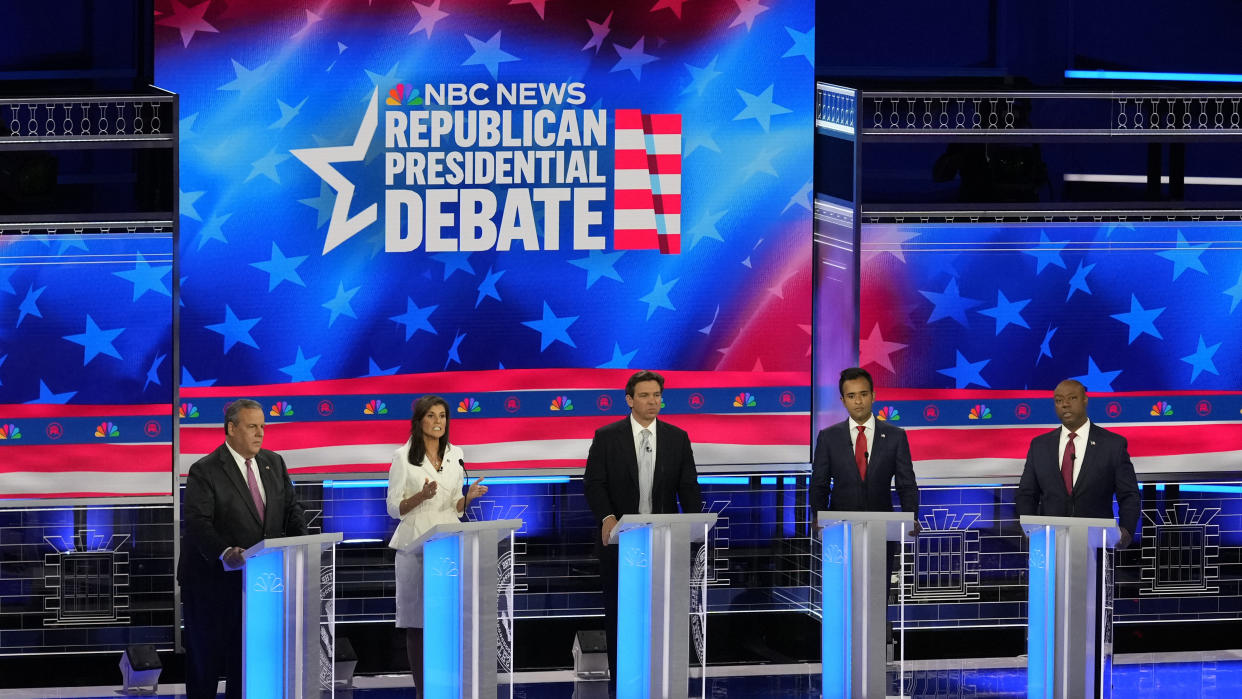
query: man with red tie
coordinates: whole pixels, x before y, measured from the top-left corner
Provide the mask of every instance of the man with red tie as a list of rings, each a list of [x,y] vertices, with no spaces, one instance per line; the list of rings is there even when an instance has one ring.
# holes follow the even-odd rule
[[[1115,495],[1118,506],[1118,523],[1121,531],[1118,546],[1124,548],[1130,544],[1138,523],[1140,498],[1135,471],[1128,452],[1126,439],[1091,422],[1087,417],[1087,396],[1084,384],[1068,378],[1057,385],[1054,394],[1054,405],[1062,426],[1056,430],[1036,436],[1030,445],[1016,497],[1017,515],[1040,515],[1065,517],[1114,518],[1113,501]]]
[[[909,443],[904,429],[876,419],[872,412],[875,394],[871,375],[863,369],[853,366],[842,371],[839,380],[841,400],[849,415],[849,419],[823,429],[817,437],[809,493],[812,514],[824,510],[893,512],[891,489],[895,485],[903,511],[915,513],[914,534],[922,529],[918,523],[919,494],[913,469]]]
[[[225,675],[227,699],[240,699],[242,692],[242,585],[243,551],[266,538],[306,535],[303,511],[281,455],[262,448],[265,424],[263,407],[254,400],[242,399],[230,403],[225,412],[225,443],[190,466],[181,510],[185,526],[177,572],[182,594],[185,632],[182,639],[186,652],[186,692],[188,699],[215,698],[218,678]]]

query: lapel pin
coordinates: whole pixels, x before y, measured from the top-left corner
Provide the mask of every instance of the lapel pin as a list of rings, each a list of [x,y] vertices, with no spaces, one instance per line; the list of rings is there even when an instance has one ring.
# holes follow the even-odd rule
[[[1095,446],[1096,444],[1096,442],[1094,441],[1090,441],[1090,445]]]
[[[881,434],[880,436],[883,440],[884,437],[885,439],[887,435],[885,434]]]

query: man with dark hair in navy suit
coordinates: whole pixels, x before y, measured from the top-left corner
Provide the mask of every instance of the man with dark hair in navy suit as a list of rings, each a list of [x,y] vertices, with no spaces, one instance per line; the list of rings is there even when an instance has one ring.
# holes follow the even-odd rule
[[[626,400],[632,412],[628,417],[597,429],[590,446],[584,474],[585,496],[600,528],[595,544],[601,567],[600,577],[604,595],[605,621],[612,681],[616,680],[616,667],[618,559],[617,546],[609,544],[610,536],[619,519],[626,514],[673,514],[702,512],[702,501],[690,439],[684,430],[656,418],[661,409],[664,377],[656,372],[643,370],[632,375],[626,383]]]
[[[919,494],[913,469],[909,443],[904,429],[876,419],[872,412],[875,395],[872,378],[866,370],[852,366],[840,372],[839,387],[842,402],[849,414],[846,420],[821,430],[816,441],[809,495],[812,514],[823,510],[893,512],[891,489],[895,481],[902,511],[915,514],[915,534],[921,529],[918,520]]]
[[[1127,439],[1092,423],[1087,417],[1087,396],[1084,384],[1069,378],[1057,385],[1054,394],[1054,405],[1062,426],[1056,430],[1034,437],[1029,448],[1016,497],[1017,515],[1039,515],[1064,517],[1113,518],[1113,497],[1117,499],[1120,536],[1118,547],[1124,548],[1130,544],[1137,527],[1141,500],[1134,468],[1127,450]]]
[[[822,429],[816,439],[809,493],[813,526],[818,529],[817,513],[825,510],[883,512],[893,512],[892,489],[895,483],[902,511],[913,513],[915,519],[911,535],[921,531],[918,515],[920,498],[913,469],[910,447],[905,430],[876,418],[872,411],[875,393],[871,374],[860,367],[850,367],[841,372],[838,384],[842,402],[850,416],[846,420]],[[898,542],[887,542],[885,559],[888,576],[885,592],[890,591],[901,550]],[[892,625],[888,624],[889,639],[892,643]]]

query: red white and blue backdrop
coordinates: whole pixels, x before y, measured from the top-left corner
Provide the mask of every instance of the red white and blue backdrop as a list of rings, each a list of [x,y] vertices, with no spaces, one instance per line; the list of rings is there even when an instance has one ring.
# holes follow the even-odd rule
[[[869,224],[863,230],[860,299],[860,362],[876,376],[878,416],[908,429],[919,476],[1018,476],[1031,438],[1058,423],[1050,397],[1060,379],[1075,378],[1087,386],[1091,419],[1126,436],[1138,473],[1236,472],[1242,453],[1242,367],[1236,359],[1242,346],[1242,225],[1237,222],[1207,220],[1178,222],[1005,224]]]
[[[256,396],[269,412],[266,446],[283,452],[296,473],[382,472],[408,432],[411,400],[428,391],[446,396],[452,408],[452,436],[476,468],[581,467],[593,429],[626,413],[623,380],[639,367],[668,374],[665,416],[690,431],[700,463],[804,461],[808,454],[813,16],[811,2],[660,1],[651,3],[476,0],[157,4],[157,82],[181,95],[181,313],[180,470],[220,443],[222,408],[233,397]]]
[[[172,457],[172,234],[147,231],[83,235],[8,235],[0,237],[0,500],[36,497],[165,496],[172,492],[168,466]]]

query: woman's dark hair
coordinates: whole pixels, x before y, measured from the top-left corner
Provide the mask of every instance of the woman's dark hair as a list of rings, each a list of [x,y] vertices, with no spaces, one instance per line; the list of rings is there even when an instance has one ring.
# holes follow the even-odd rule
[[[410,440],[411,444],[408,455],[409,463],[416,465],[420,464],[426,454],[426,449],[421,426],[422,420],[433,407],[437,405],[443,406],[445,410],[445,421],[443,434],[439,438],[438,458],[442,461],[449,442],[449,419],[450,413],[448,404],[441,396],[428,394],[421,397],[414,403],[411,423]]]

